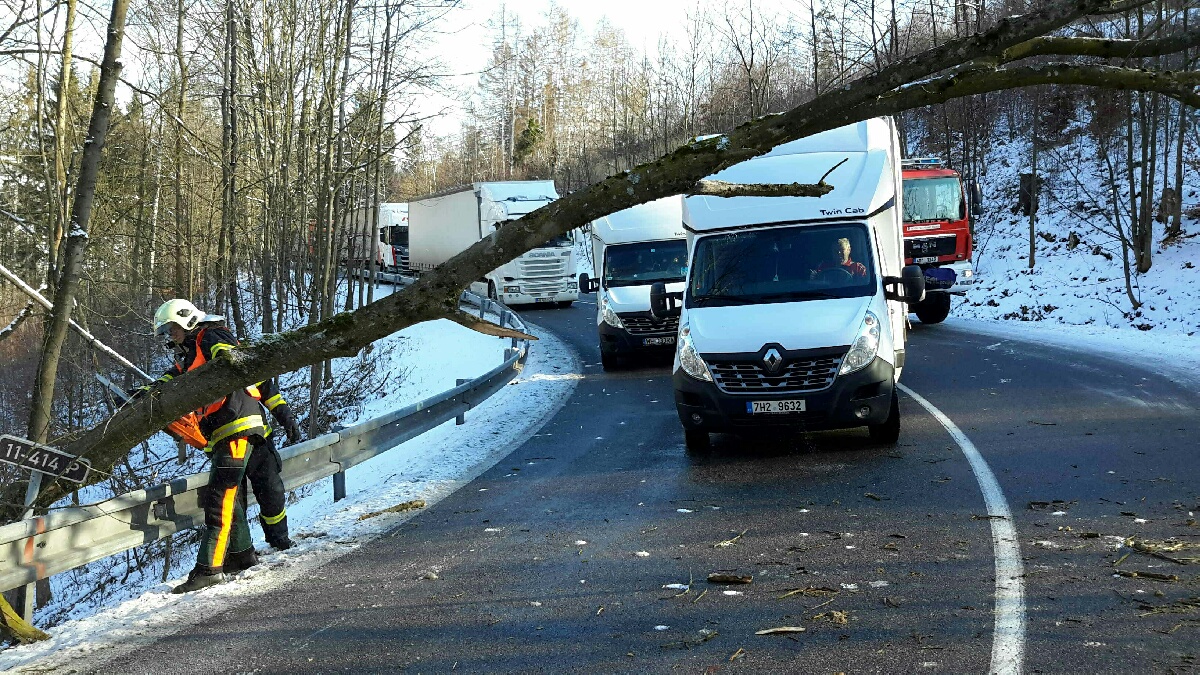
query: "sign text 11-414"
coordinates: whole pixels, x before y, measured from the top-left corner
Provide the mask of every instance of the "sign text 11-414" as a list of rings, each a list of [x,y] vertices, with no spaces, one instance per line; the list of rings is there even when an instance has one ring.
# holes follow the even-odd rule
[[[23,439],[3,434],[0,438],[0,461],[79,483],[84,483],[91,465],[87,460],[64,453],[58,450]]]

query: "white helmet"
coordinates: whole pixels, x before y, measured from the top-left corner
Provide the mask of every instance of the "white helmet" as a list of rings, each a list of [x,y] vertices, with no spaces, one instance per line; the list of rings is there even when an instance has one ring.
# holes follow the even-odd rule
[[[162,304],[156,311],[153,318],[153,327],[156,334],[162,336],[166,335],[168,325],[173,323],[188,331],[192,330],[203,318],[204,314],[189,301],[182,299],[172,299]]]

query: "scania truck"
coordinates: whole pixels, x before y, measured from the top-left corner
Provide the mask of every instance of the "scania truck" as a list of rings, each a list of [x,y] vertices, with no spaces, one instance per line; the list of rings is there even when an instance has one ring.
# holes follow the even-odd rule
[[[685,197],[682,218],[689,246],[689,267],[685,288],[678,300],[680,325],[673,371],[674,399],[688,450],[700,452],[709,446],[710,432],[804,431],[866,427],[875,441],[893,444],[899,436],[900,418],[896,387],[905,363],[906,305],[923,299],[924,279],[919,267],[903,267],[901,174],[898,136],[892,118],[877,118],[780,145],[768,153],[725,169],[710,178],[740,184],[818,183],[824,173],[834,189],[823,197]],[[652,311],[659,316],[674,313],[677,299],[660,283],[651,290]]]
[[[580,275],[580,291],[586,293],[597,293],[596,321],[603,369],[608,370],[619,368],[627,356],[663,354],[669,359],[674,350],[678,324],[677,317],[657,317],[650,313],[650,290],[653,283],[663,282],[669,292],[682,292],[687,269],[687,248],[682,223],[682,197],[672,196],[623,210],[590,223],[590,242],[597,278]]]
[[[969,215],[967,193],[958,172],[948,168],[943,160],[935,157],[902,159],[904,244],[906,264],[915,264],[923,269],[926,279],[926,299],[910,308],[923,323],[940,323],[950,312],[952,295],[962,295],[975,281],[975,271],[972,265],[973,242],[969,216],[978,215],[981,209],[981,200],[977,184],[972,183]]]
[[[409,267],[415,275],[426,273],[518,218],[558,198],[553,181],[509,181],[505,182],[481,182],[436,193],[409,202]],[[471,286],[474,291],[507,304],[552,304],[562,307],[570,306],[578,297],[572,239],[568,236],[560,236],[492,271]]]

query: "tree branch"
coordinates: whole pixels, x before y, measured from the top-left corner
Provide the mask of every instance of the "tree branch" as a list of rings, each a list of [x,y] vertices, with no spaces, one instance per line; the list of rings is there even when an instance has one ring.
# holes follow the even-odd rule
[[[457,315],[459,293],[477,278],[556,236],[608,214],[663,197],[689,192],[700,180],[730,166],[765,153],[777,145],[866,118],[988,90],[970,78],[942,88],[940,96],[921,87],[899,88],[920,79],[979,58],[995,58],[1010,48],[1060,28],[1081,17],[1111,6],[1111,0],[1060,0],[1027,15],[1003,19],[990,31],[952,41],[899,62],[842,89],[823,95],[788,112],[761,118],[740,126],[722,138],[688,144],[670,154],[566,196],[512,222],[397,293],[360,308],[289,333],[274,335],[232,350],[184,377],[166,383],[63,448],[68,452],[89,458],[97,468],[107,470],[132,447],[186,412],[224,396],[228,392],[278,374],[337,357],[353,356],[364,346],[415,323]],[[76,487],[57,482],[43,488],[40,505],[52,503]],[[20,503],[22,487],[15,485],[5,489],[3,502]],[[11,518],[20,514],[10,508],[0,513]],[[1007,86],[1026,86],[1034,82],[1021,81]]]
[[[1127,40],[1081,37],[1039,37],[1008,49],[1000,57],[1001,62],[1005,63],[1035,56],[1051,55],[1056,56],[1084,56],[1102,58],[1142,58],[1177,53],[1200,45],[1200,31],[1193,31],[1186,34],[1155,40]]]
[[[820,197],[832,191],[834,187],[823,181],[816,184],[803,184],[799,183],[781,184],[740,184],[717,180],[701,180],[686,194],[691,195],[701,195],[725,198],[740,197],[782,197],[786,196],[805,197]]]

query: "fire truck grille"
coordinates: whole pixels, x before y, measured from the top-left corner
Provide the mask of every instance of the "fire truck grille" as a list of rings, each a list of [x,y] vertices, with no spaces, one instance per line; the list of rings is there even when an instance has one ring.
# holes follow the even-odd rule
[[[905,258],[911,258],[951,255],[956,252],[957,240],[956,234],[947,235],[905,239]]]

